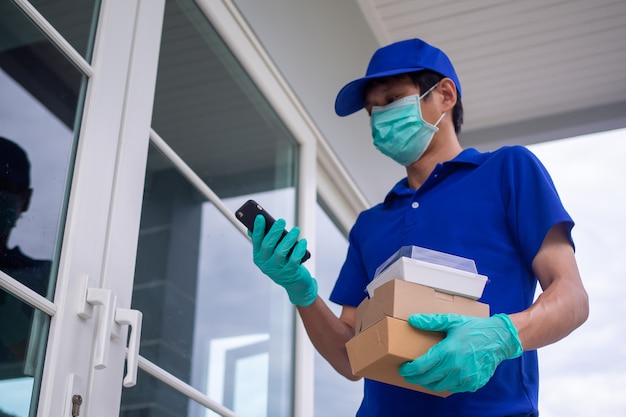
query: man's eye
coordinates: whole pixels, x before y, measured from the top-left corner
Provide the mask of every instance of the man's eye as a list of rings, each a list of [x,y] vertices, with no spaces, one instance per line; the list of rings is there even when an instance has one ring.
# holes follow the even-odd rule
[[[395,94],[397,95],[390,96],[387,100],[387,104],[390,104],[403,98],[404,97],[400,94]]]

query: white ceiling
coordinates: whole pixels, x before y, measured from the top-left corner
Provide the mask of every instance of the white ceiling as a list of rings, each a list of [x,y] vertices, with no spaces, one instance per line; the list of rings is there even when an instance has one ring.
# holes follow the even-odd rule
[[[564,130],[561,136],[568,135],[568,125],[583,132],[595,130],[598,123],[610,128],[623,126],[626,115],[626,0],[475,0],[471,1],[441,0],[358,0],[359,5],[380,45],[407,38],[419,37],[444,50],[454,63],[463,88],[463,101],[466,115],[464,127],[466,141],[477,144],[515,136],[517,142],[531,143],[554,134],[545,130]]]

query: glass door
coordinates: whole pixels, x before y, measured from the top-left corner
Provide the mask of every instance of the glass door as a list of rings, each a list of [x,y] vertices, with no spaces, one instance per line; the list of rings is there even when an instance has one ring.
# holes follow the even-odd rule
[[[130,303],[137,236],[164,1],[72,0],[61,2],[15,0],[0,2],[0,229],[0,416],[110,416],[118,413],[122,385],[134,385],[136,357],[141,314],[130,309]],[[124,378],[124,358],[128,350],[129,358]]]
[[[55,302],[56,288],[69,188],[88,72],[91,49],[92,33],[97,12],[96,1],[74,2],[76,6],[72,19],[59,19],[60,30],[71,30],[72,34],[61,45],[51,39],[52,32],[41,12],[54,20],[59,16],[59,8],[49,3],[38,12],[27,3],[21,8],[9,1],[0,2],[0,416],[36,416],[50,322],[58,310]]]

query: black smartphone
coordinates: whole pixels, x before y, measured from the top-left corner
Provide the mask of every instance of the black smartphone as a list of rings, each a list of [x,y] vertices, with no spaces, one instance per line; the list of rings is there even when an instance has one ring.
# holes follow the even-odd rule
[[[246,226],[248,230],[252,231],[254,226],[254,221],[257,215],[260,214],[265,218],[266,223],[265,230],[266,235],[275,221],[275,219],[259,204],[253,200],[247,200],[240,208],[235,211],[235,217]],[[301,261],[304,262],[311,257],[311,253],[307,250]],[[287,230],[283,230],[281,239],[287,234]],[[289,256],[293,250],[293,246],[289,253]]]

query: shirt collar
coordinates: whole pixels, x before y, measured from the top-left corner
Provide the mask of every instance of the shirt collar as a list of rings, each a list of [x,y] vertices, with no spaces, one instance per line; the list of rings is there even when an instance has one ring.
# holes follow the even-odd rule
[[[450,166],[451,169],[454,166],[468,165],[479,166],[487,159],[489,153],[482,153],[473,148],[467,148],[460,153],[453,159],[442,164],[444,166]],[[386,196],[384,202],[385,206],[388,206],[394,199],[405,196],[413,195],[416,192],[408,186],[408,178],[405,177],[396,184]]]

